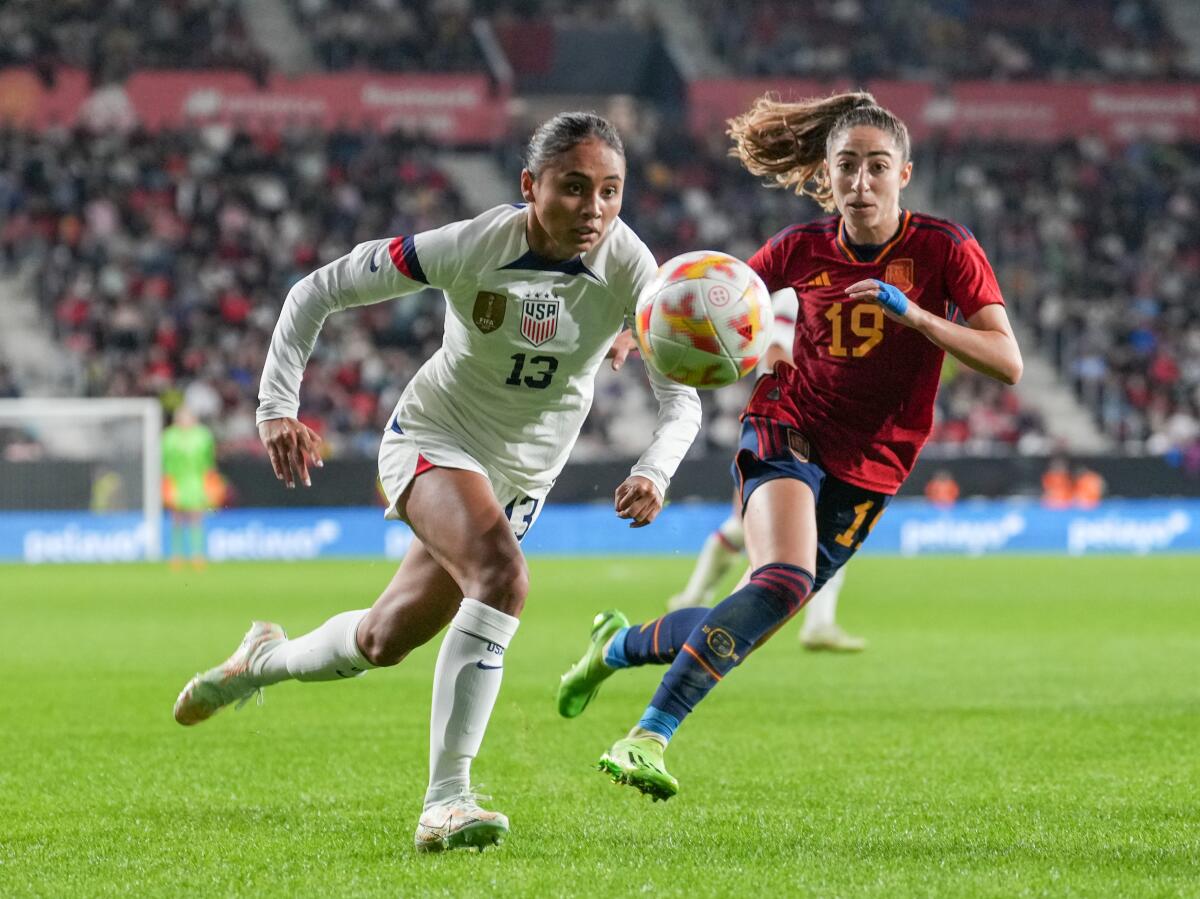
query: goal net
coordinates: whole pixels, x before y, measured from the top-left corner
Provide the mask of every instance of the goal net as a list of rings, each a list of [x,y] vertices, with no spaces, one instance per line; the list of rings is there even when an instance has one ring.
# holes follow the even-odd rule
[[[0,399],[0,559],[33,562],[80,562],[158,560],[162,553],[161,439],[162,411],[156,399]]]

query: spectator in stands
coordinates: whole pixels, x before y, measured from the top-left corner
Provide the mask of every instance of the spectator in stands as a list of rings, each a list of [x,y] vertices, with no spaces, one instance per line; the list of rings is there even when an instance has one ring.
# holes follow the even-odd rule
[[[1075,469],[1072,487],[1074,505],[1083,509],[1093,509],[1098,506],[1104,494],[1106,486],[1104,479],[1099,473],[1085,466],[1080,465]]]
[[[1067,460],[1056,456],[1048,465],[1042,476],[1042,504],[1048,508],[1055,509],[1067,508],[1074,502],[1074,486]]]
[[[958,500],[960,491],[959,486],[949,471],[945,469],[938,469],[925,485],[924,494],[927,500],[936,507],[943,508],[948,508],[954,505]]]

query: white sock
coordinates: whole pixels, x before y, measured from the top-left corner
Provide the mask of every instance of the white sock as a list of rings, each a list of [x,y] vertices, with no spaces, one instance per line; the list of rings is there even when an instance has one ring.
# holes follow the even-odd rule
[[[426,808],[469,789],[471,762],[478,752],[501,685],[504,653],[519,624],[518,619],[470,598],[464,598],[444,637],[435,667],[430,732],[430,779],[425,801]]]
[[[304,681],[329,681],[356,677],[375,666],[369,663],[362,654],[357,642],[357,628],[369,610],[361,609],[342,613],[333,617],[314,630],[297,638],[281,641],[275,646],[262,653],[256,661],[254,674],[260,686],[266,686],[288,679]]]
[[[811,598],[805,607],[805,615],[802,632],[808,635],[835,625],[838,600],[844,580],[844,567],[836,572]]]
[[[682,595],[688,597],[692,603],[709,603],[713,600],[712,592],[741,552],[744,542],[741,520],[733,515],[708,537],[697,559],[696,564]]]
[[[741,516],[732,513],[718,528],[717,532],[723,537],[728,544],[728,549],[732,552],[741,553],[745,547],[744,525]]]

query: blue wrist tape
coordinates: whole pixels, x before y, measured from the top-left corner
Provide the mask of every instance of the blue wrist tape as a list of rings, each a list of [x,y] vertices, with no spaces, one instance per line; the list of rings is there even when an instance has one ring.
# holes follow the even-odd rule
[[[884,308],[898,315],[905,315],[908,309],[909,301],[903,292],[895,286],[885,282],[879,281],[879,294],[878,301]]]

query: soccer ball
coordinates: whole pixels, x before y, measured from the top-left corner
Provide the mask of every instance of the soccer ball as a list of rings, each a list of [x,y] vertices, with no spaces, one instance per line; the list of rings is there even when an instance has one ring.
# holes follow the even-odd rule
[[[636,335],[643,358],[664,376],[688,386],[710,389],[728,385],[754,369],[768,346],[773,318],[769,293],[758,275],[744,263],[726,254],[713,251],[698,251],[681,254],[665,263],[639,296],[635,317]]]

